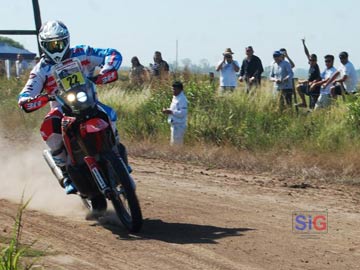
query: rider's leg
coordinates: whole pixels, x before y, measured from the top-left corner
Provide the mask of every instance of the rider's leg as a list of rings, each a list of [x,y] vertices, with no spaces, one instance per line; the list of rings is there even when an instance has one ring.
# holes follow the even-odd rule
[[[98,102],[99,105],[101,109],[103,109],[109,117],[111,121],[113,130],[116,138],[117,145],[117,149],[114,150],[117,151],[127,167],[127,168],[130,174],[132,171],[132,169],[128,162],[128,159],[126,147],[120,142],[120,137],[118,133],[118,131],[116,127],[117,116],[115,111],[110,107],[100,102]]]
[[[63,188],[64,187],[67,194],[76,193],[76,189],[70,179],[66,169],[66,164],[67,156],[65,148],[63,142],[61,132],[61,125],[62,113],[57,109],[52,109],[46,116],[41,126],[40,131],[43,139],[46,143],[50,150],[53,159],[56,165],[62,170],[63,178],[60,184]]]

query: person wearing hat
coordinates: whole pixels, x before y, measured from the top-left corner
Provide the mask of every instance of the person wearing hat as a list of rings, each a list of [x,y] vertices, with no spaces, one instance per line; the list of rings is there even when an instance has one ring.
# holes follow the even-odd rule
[[[245,50],[246,56],[243,61],[241,66],[240,73],[239,81],[241,82],[245,81],[246,85],[246,92],[249,93],[252,87],[255,86],[255,87],[260,86],[261,80],[261,75],[264,70],[260,58],[255,55],[252,46],[249,46],[245,48]]]
[[[325,88],[332,83],[336,84],[330,88],[332,97],[335,98],[339,95],[342,95],[342,89],[344,88],[346,94],[354,94],[358,91],[356,88],[358,79],[357,77],[357,73],[355,69],[353,64],[348,60],[348,53],[344,51],[339,54],[339,58],[341,63],[338,69],[331,78],[324,86]]]
[[[291,106],[292,102],[293,85],[292,80],[294,75],[289,62],[284,60],[280,51],[275,51],[273,54],[274,61],[271,67],[270,72],[270,80],[274,82],[274,90],[276,95],[280,94],[280,105],[283,109],[286,101],[286,105]]]
[[[279,49],[280,53],[281,52],[283,60],[287,60],[290,64],[292,69],[293,68],[295,67],[295,64],[288,54],[287,50],[284,48]]]
[[[223,54],[223,59],[219,62],[217,66],[216,71],[220,72],[220,86],[222,91],[231,90],[229,91],[234,91],[234,90],[237,85],[237,73],[240,69],[239,64],[236,60],[233,60],[233,56],[232,55],[234,54],[230,48],[227,48]]]
[[[183,144],[184,136],[186,130],[187,124],[187,110],[188,102],[186,97],[184,93],[183,84],[179,81],[175,81],[172,85],[173,96],[171,104],[168,109],[163,109],[162,112],[163,114],[168,115],[168,122],[171,128],[171,135],[170,144],[173,145],[178,145],[178,146]]]

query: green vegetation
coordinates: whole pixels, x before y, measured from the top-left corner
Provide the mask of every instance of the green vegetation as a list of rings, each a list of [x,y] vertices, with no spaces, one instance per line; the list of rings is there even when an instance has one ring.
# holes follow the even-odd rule
[[[34,257],[45,256],[44,252],[39,251],[31,248],[34,243],[30,245],[26,246],[20,244],[21,233],[22,225],[22,221],[23,213],[28,204],[29,204],[30,200],[23,204],[23,200],[21,200],[21,204],[19,206],[15,220],[12,237],[8,245],[1,250],[0,255],[0,270],[9,270],[28,269],[32,268],[36,260],[32,261],[32,263],[29,263],[24,266],[21,262],[23,261],[24,257]]]
[[[186,143],[192,145],[200,142],[222,146],[231,146],[235,148],[261,152],[273,150],[282,151],[297,149],[305,150],[309,153],[341,151],[359,145],[359,136],[355,128],[360,129],[360,101],[356,100],[345,103],[340,99],[330,110],[315,111],[310,113],[302,109],[298,115],[292,108],[281,112],[276,100],[271,94],[270,85],[264,86],[262,90],[252,95],[247,95],[238,90],[236,93],[223,96],[218,96],[214,86],[207,81],[193,78],[185,82],[186,95],[189,101],[189,121],[186,136]],[[169,136],[169,127],[164,116],[161,112],[162,108],[169,106],[172,94],[170,85],[161,85],[155,89],[136,92],[128,92],[121,90],[121,84],[118,84],[99,89],[99,96],[104,103],[114,107],[118,111],[120,129],[125,137],[132,140],[142,140],[161,141]]]
[[[360,143],[360,100],[348,96],[345,103],[340,97],[330,109],[309,112],[301,108],[299,114],[292,108],[283,111],[279,110],[278,101],[272,96],[270,83],[265,82],[262,89],[251,95],[247,95],[239,88],[235,93],[222,96],[217,95],[217,86],[210,83],[205,75],[182,74],[180,78],[184,83],[186,94],[189,101],[189,112],[188,127],[185,139],[188,153],[197,154],[195,146],[205,146],[206,150],[215,149],[231,149],[231,153],[227,151],[229,161],[238,159],[241,153],[251,154],[257,160],[252,167],[269,169],[273,169],[277,166],[281,167],[276,160],[281,158],[283,164],[291,162],[287,167],[293,169],[298,165],[296,172],[302,172],[304,168],[298,167],[309,164],[315,166],[322,166],[326,172],[332,172],[331,177],[338,173],[353,177],[360,174],[356,168],[358,160],[356,153]],[[170,129],[165,117],[161,112],[162,108],[169,107],[172,96],[170,84],[153,84],[142,89],[135,89],[130,86],[125,75],[121,74],[121,80],[112,84],[98,87],[99,98],[104,103],[112,107],[117,111],[119,119],[118,125],[122,139],[128,144],[137,145],[144,143],[158,149],[161,146],[168,145]],[[16,97],[24,82],[14,81],[3,81],[0,85],[0,123],[4,127],[2,132],[10,132],[16,129],[20,140],[22,134],[37,133],[41,122],[48,110],[43,109],[31,114],[25,114],[17,108]],[[302,157],[300,161],[294,157],[297,153]],[[232,163],[230,162],[215,163],[219,165]]]
[[[4,43],[17,48],[24,49],[24,46],[18,42],[13,40],[13,39],[7,37],[1,36],[0,37],[0,43]]]

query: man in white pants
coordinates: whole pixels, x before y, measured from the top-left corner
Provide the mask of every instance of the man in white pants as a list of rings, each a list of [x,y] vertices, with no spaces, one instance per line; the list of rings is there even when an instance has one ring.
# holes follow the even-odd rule
[[[172,84],[173,94],[172,102],[169,109],[162,109],[164,114],[168,115],[168,121],[171,127],[171,139],[170,141],[171,145],[182,145],[185,132],[187,125],[187,106],[188,102],[184,93],[183,89],[183,85],[180,81],[176,81]]]

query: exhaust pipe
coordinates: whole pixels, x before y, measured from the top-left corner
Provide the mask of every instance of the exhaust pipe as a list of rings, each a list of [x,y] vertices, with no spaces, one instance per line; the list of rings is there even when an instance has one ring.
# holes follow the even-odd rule
[[[61,170],[55,163],[51,154],[49,150],[44,150],[43,152],[43,156],[46,162],[50,168],[52,172],[57,179],[60,185],[63,187],[63,183],[62,182],[63,178],[64,178]]]

